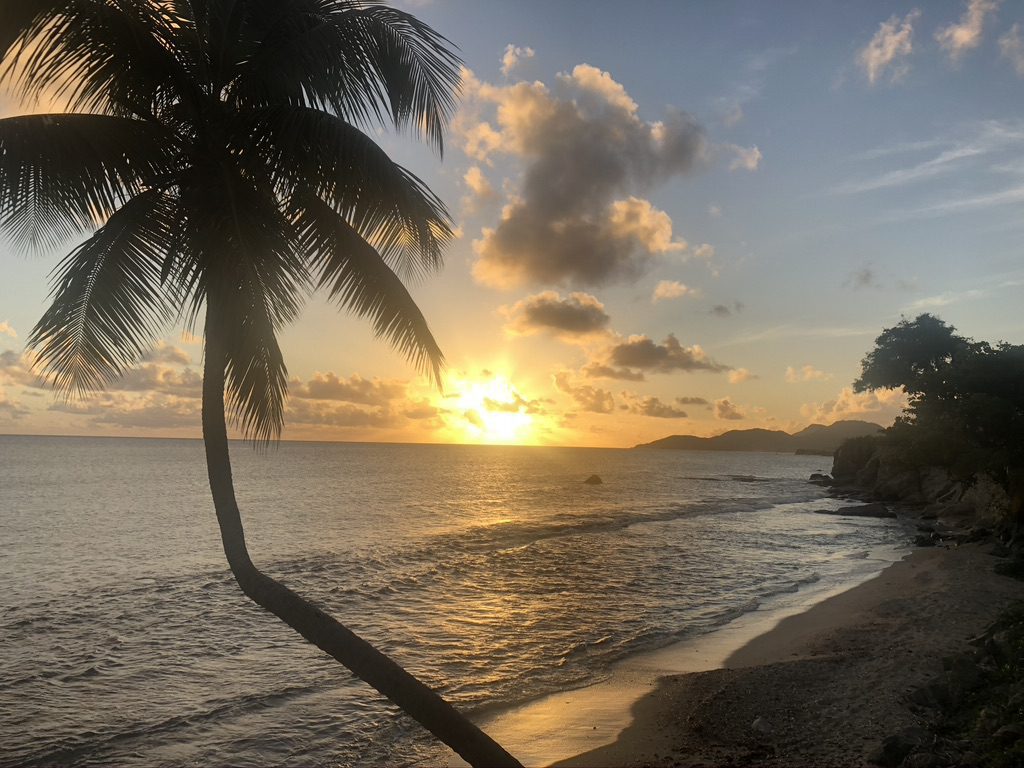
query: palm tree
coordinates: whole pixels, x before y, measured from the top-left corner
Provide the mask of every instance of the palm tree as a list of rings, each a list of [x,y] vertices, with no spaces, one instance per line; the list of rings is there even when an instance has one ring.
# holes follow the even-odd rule
[[[360,128],[391,122],[423,136],[441,153],[443,129],[453,109],[460,64],[443,37],[409,14],[361,0],[3,0],[0,4],[0,57],[5,78],[21,99],[56,98],[63,112],[0,119],[0,228],[27,247],[52,246],[75,234],[91,233],[60,262],[51,304],[29,337],[43,373],[68,397],[103,387],[132,366],[173,321],[194,325],[205,310],[202,422],[210,484],[227,560],[242,592],[380,691],[474,765],[518,765],[510,755],[425,685],[316,606],[257,569],[248,554],[232,481],[226,420],[260,444],[280,438],[288,379],[276,332],[296,316],[308,291],[322,288],[340,306],[370,320],[378,334],[438,381],[444,358],[402,280],[438,268],[452,228],[445,207],[418,178],[392,161]]]

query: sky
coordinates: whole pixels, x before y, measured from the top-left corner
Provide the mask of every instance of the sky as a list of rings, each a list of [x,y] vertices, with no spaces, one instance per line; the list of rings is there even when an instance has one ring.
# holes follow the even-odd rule
[[[458,228],[443,270],[409,286],[448,360],[442,388],[433,385],[360,322],[316,295],[280,337],[291,381],[284,439],[522,444],[626,447],[673,434],[709,435],[750,427],[791,430],[853,417],[888,425],[904,405],[902,392],[852,392],[861,361],[882,329],[923,312],[935,313],[970,338],[1024,343],[1024,257],[1024,1],[979,0],[919,3],[837,2],[485,2],[481,0],[422,0],[399,3],[451,40],[465,62],[459,109],[448,131],[443,158],[412,137],[368,128],[391,156],[423,178],[446,203]],[[72,246],[30,255],[4,241],[0,245],[0,433],[198,436],[202,340],[176,327],[118,383],[83,400],[56,398],[35,376],[23,342],[47,305],[50,272]],[[19,108],[0,99],[0,112]]]

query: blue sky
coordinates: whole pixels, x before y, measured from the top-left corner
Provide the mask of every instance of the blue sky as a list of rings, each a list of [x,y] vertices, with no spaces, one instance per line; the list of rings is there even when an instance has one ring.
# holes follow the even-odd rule
[[[402,4],[454,42],[466,62],[462,103],[442,160],[408,138],[379,131],[378,140],[393,156],[423,177],[448,204],[462,234],[449,251],[446,268],[412,289],[450,361],[444,392],[439,394],[359,324],[317,299],[282,337],[295,392],[286,437],[628,445],[674,433],[710,434],[741,427],[799,428],[811,422],[860,417],[887,424],[901,407],[900,393],[854,395],[848,388],[876,334],[903,316],[931,310],[971,337],[1021,343],[1024,217],[1024,3],[989,0],[913,3],[603,3],[497,3],[438,0]],[[0,246],[0,351],[0,432],[197,434],[193,380],[202,347],[176,330],[127,388],[67,406],[32,384],[21,351],[25,336],[45,306],[46,276],[59,254],[19,256]]]

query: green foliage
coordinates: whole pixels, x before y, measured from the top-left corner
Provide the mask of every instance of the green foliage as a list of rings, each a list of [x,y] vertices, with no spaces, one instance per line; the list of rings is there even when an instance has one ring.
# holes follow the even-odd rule
[[[68,395],[103,387],[133,365],[173,320],[191,323],[203,309],[224,342],[228,410],[245,433],[261,441],[280,435],[288,377],[276,334],[297,315],[308,292],[322,287],[339,306],[371,321],[376,333],[437,380],[443,364],[442,352],[402,280],[438,269],[453,229],[446,207],[416,176],[392,161],[364,130],[389,123],[421,136],[441,152],[443,129],[454,110],[461,65],[444,38],[406,12],[359,0],[117,0],[3,0],[0,4],[0,80],[20,98],[56,97],[69,114],[27,115],[0,120],[0,229],[26,248],[51,247],[74,237],[90,236],[61,263],[50,307],[29,338],[43,373]]]
[[[911,464],[944,466],[963,479],[985,471],[1008,488],[1015,484],[1014,479],[1024,464],[1024,346],[979,342],[957,335],[954,328],[928,313],[911,320],[903,319],[896,327],[885,329],[862,362],[862,373],[853,386],[859,391],[887,387],[903,387],[909,396],[909,408],[887,433],[887,444],[900,448]]]

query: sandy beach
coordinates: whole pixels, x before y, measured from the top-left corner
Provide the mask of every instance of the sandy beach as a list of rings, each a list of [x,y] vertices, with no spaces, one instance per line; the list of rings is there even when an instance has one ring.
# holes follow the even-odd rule
[[[885,736],[926,721],[927,712],[915,712],[907,695],[942,672],[942,658],[968,649],[967,641],[984,630],[1012,600],[1024,598],[1024,583],[993,573],[992,544],[974,544],[957,547],[917,550],[869,581],[788,618],[731,654],[720,669],[663,677],[655,689],[634,704],[632,724],[612,743],[557,764],[561,766],[763,765],[790,766],[806,765],[863,766]]]

